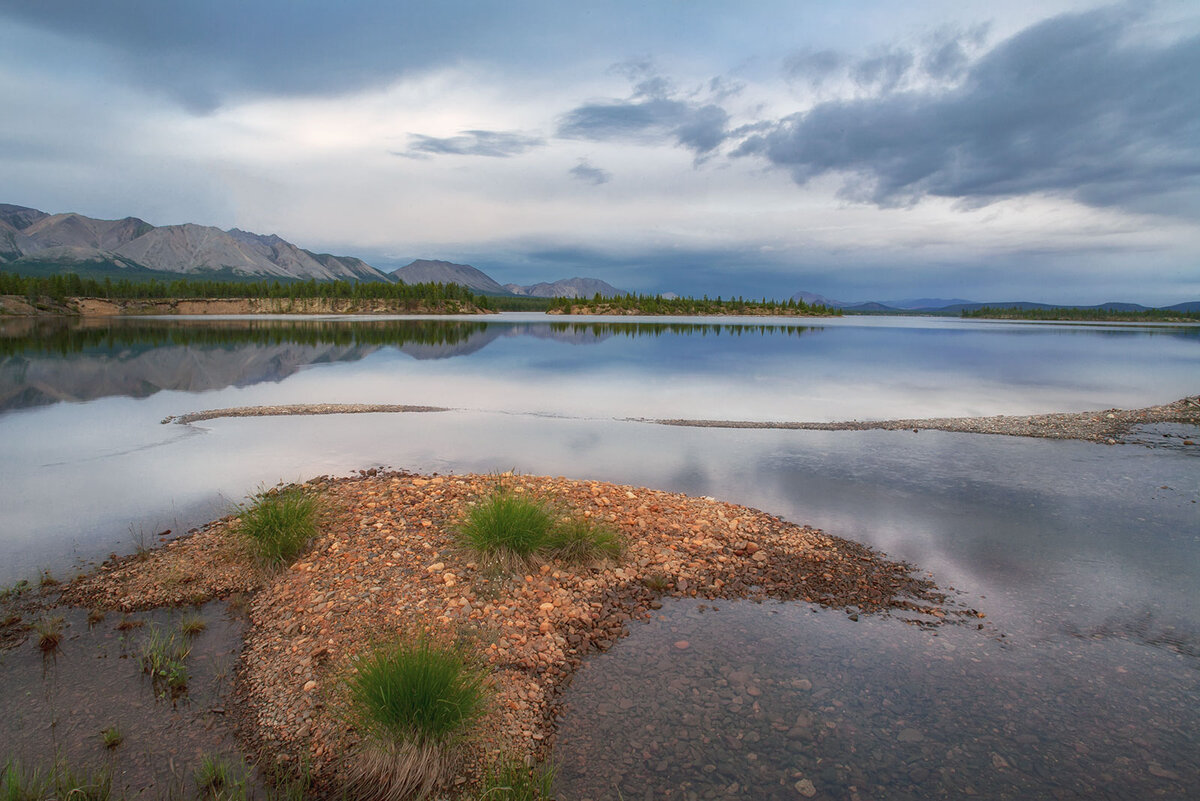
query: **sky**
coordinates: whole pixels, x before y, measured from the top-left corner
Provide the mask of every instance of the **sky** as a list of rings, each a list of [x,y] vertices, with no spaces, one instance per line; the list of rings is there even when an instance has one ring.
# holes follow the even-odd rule
[[[0,0],[0,202],[111,219],[133,215],[156,225],[191,222],[279,235],[307,249],[360,257],[386,271],[423,257],[470,263],[505,284],[594,276],[628,291],[785,298],[802,289],[845,301],[930,297],[1084,303],[1125,300],[1157,306],[1200,299],[1200,2],[1185,0],[1107,4],[1083,0],[874,2],[675,0],[443,2],[260,0]]]

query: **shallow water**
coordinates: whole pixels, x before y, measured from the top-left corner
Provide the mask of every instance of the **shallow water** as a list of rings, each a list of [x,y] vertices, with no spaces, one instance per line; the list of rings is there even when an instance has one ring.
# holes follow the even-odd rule
[[[234,735],[230,694],[241,646],[242,622],[223,612],[223,604],[209,604],[203,615],[208,628],[189,639],[187,691],[174,695],[145,674],[141,660],[142,646],[155,626],[163,632],[177,631],[182,612],[164,610],[126,615],[110,613],[101,621],[89,626],[85,610],[53,608],[29,618],[30,622],[57,616],[63,617],[63,642],[57,651],[46,656],[37,646],[37,632],[15,649],[0,651],[0,669],[4,690],[0,695],[0,755],[18,760],[27,769],[47,770],[57,755],[64,757],[73,769],[91,772],[108,767],[111,771],[115,798],[165,798],[169,787],[181,791],[180,797],[191,797],[195,788],[193,774],[204,757],[221,757],[240,767],[241,757]],[[115,727],[123,734],[120,744],[110,749],[103,743],[101,731]]]
[[[601,658],[629,663],[581,673],[559,744],[569,764],[620,764],[627,799],[644,783],[678,794],[683,783],[747,787],[767,798],[810,780],[818,798],[963,797],[969,786],[980,797],[1185,797],[1200,790],[1195,754],[1200,723],[1200,449],[1183,444],[1189,430],[1150,426],[1125,446],[936,432],[841,432],[672,428],[629,420],[642,417],[803,420],[1027,413],[1155,404],[1196,393],[1200,364],[1200,326],[1045,325],[948,320],[863,318],[806,322],[566,321],[507,314],[500,320],[292,320],[111,321],[58,332],[0,331],[0,586],[48,568],[60,577],[83,563],[175,535],[220,514],[260,486],[383,465],[422,472],[520,472],[596,479],[720,497],[870,544],[922,568],[986,615],[985,628],[918,632],[896,621],[763,606],[724,605],[718,614],[676,605]],[[219,419],[191,425],[160,424],[169,415],[230,406],[324,402],[416,404],[453,407],[443,413]],[[763,719],[743,697],[740,722],[711,706],[715,685],[753,653]],[[663,697],[664,722],[630,711],[627,688],[588,677],[622,671],[674,683],[642,690],[639,697]],[[616,796],[567,769],[563,792]],[[744,735],[720,760],[703,741],[726,730]],[[811,739],[785,737],[805,710],[821,722]],[[640,754],[678,734],[688,753],[661,744],[654,760]],[[727,767],[729,754],[749,755],[738,770]],[[791,685],[797,675],[814,683],[811,692]],[[758,752],[745,748],[752,733],[763,743]],[[785,743],[768,738],[784,722]]]
[[[593,658],[573,682],[556,747],[562,801],[590,799],[731,798],[794,799],[801,797],[868,799],[1186,798],[1195,792],[1199,766],[1196,665],[1186,657],[1150,651],[1134,640],[999,638],[995,631],[954,626],[932,633],[891,620],[815,611],[802,604],[668,602],[652,622],[635,625],[631,636],[609,652]]]

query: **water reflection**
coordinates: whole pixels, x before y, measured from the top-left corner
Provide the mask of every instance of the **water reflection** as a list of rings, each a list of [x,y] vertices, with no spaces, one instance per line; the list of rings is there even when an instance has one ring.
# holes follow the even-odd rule
[[[197,392],[283,380],[308,366],[358,361],[385,347],[418,360],[445,359],[474,355],[501,337],[526,337],[574,345],[596,344],[611,337],[678,336],[796,336],[810,329],[804,326],[683,323],[576,323],[502,324],[475,320],[353,319],[101,319],[32,319],[0,320],[0,412],[68,401],[82,401],[111,396],[145,397],[163,390]]]

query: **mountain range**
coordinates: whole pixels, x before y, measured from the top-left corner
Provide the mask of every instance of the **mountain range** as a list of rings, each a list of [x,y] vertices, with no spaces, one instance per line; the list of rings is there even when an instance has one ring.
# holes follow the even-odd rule
[[[1164,311],[1189,312],[1200,311],[1200,301],[1186,302],[1164,307],[1150,307],[1134,303],[1122,302],[1109,302],[1088,306],[1069,304],[1050,304],[1026,301],[1001,301],[983,302],[961,299],[933,298],[915,298],[894,300],[859,302],[848,302],[831,299],[815,293],[801,291],[792,296],[793,300],[802,301],[810,305],[820,305],[852,312],[875,313],[885,314],[906,313],[957,315],[963,311],[972,311],[987,307],[991,308],[1029,310],[1062,308],[1066,307],[1087,310],[1122,311],[1146,311],[1157,308]]]
[[[0,268],[25,274],[44,275],[73,272],[94,276],[173,279],[178,277],[373,281],[414,283],[435,282],[462,284],[481,294],[541,297],[619,295],[624,293],[599,279],[575,278],[526,286],[514,284],[503,285],[472,266],[421,258],[388,274],[358,258],[311,252],[276,236],[195,224],[156,226],[131,216],[118,220],[101,220],[73,213],[53,214],[22,206],[0,203]]]

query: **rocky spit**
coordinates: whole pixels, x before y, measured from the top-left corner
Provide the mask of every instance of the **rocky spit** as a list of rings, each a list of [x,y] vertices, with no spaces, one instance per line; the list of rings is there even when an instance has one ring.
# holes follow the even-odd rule
[[[980,417],[902,419],[875,421],[813,422],[766,422],[715,420],[659,419],[642,421],[665,425],[728,428],[842,431],[881,430],[937,430],[962,433],[994,434],[1059,439],[1077,439],[1118,445],[1136,426],[1159,423],[1180,423],[1200,426],[1200,396],[1191,396],[1166,404],[1130,410],[1114,408],[1098,411],[1017,416],[1004,415]]]
[[[1165,423],[1200,425],[1200,396],[1190,396],[1170,403],[1137,409],[1117,409],[1018,416],[1006,415],[975,417],[898,419],[874,421],[808,422],[781,421],[769,422],[702,419],[658,419],[636,418],[629,421],[676,426],[722,428],[838,431],[889,430],[938,430],[951,432],[1082,440],[1111,444],[1122,443],[1137,426]],[[183,424],[226,417],[238,417],[372,413],[397,413],[453,411],[446,407],[383,404],[296,404],[273,406],[238,407],[208,410],[167,417],[162,422]]]
[[[236,686],[242,736],[249,750],[267,767],[310,764],[319,787],[335,788],[359,735],[344,721],[342,681],[354,657],[375,642],[422,630],[467,641],[489,671],[493,700],[466,745],[466,757],[448,792],[451,797],[471,790],[483,763],[501,753],[533,763],[550,755],[563,690],[588,654],[609,649],[635,620],[647,619],[663,598],[795,600],[844,610],[855,620],[859,614],[893,614],[911,623],[933,626],[950,620],[979,622],[980,613],[952,605],[942,591],[910,568],[864,546],[751,509],[712,499],[591,481],[508,475],[426,476],[368,471],[354,478],[318,478],[304,485],[324,497],[320,534],[307,552],[288,568],[268,573],[254,567],[238,536],[236,516],[222,519],[157,549],[110,562],[65,587],[63,601],[88,608],[130,611],[239,595],[248,599],[249,622]],[[623,536],[627,550],[618,562],[579,567],[553,561],[514,575],[488,568],[454,545],[453,529],[469,504],[493,491],[499,482],[511,491],[551,501],[557,509],[611,526]]]

